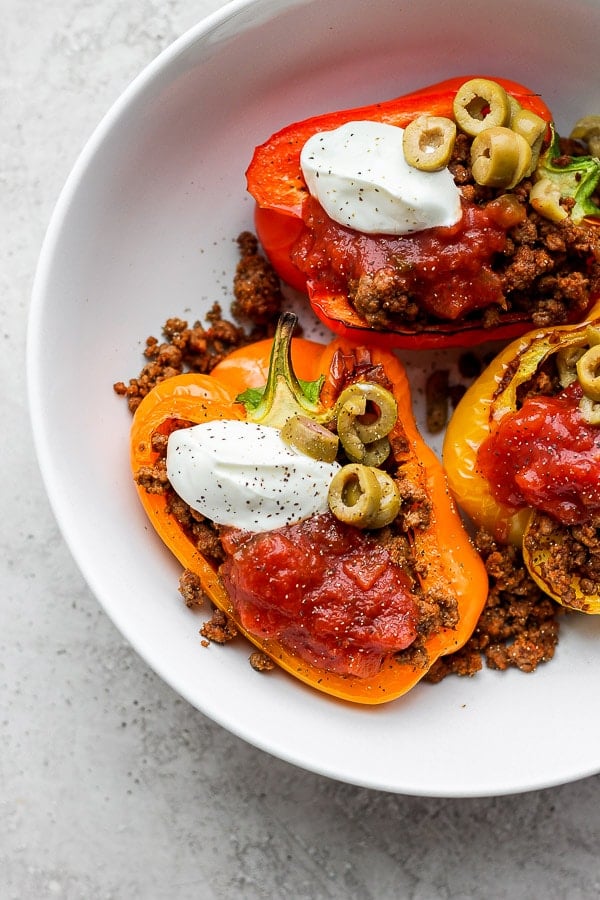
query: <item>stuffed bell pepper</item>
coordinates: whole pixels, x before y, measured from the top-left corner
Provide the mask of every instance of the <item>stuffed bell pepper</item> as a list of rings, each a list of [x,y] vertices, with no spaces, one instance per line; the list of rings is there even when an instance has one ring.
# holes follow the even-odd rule
[[[334,332],[381,346],[413,349],[473,345],[487,339],[509,339],[536,327],[576,322],[587,313],[600,286],[600,244],[598,191],[600,162],[590,142],[600,129],[594,116],[581,121],[566,149],[555,133],[550,110],[534,91],[506,79],[454,78],[393,100],[314,117],[285,127],[256,149],[247,172],[248,189],[256,202],[256,230],[265,251],[282,280],[308,295],[314,311]]]
[[[600,613],[600,303],[596,304],[586,319],[578,325],[536,330],[508,345],[467,391],[456,409],[446,432],[443,457],[449,483],[460,505],[476,523],[500,541],[522,546],[524,562],[533,578],[547,594],[566,607],[589,613]]]
[[[399,697],[417,683],[440,656],[457,650],[471,635],[487,596],[488,576],[460,521],[440,463],[420,437],[413,419],[405,370],[393,354],[338,338],[327,346],[292,336],[296,317],[288,312],[281,317],[274,338],[239,348],[214,367],[210,375],[186,374],[162,380],[137,406],[131,433],[131,462],[141,502],[160,537],[203,591],[254,645],[295,677],[324,692],[355,702],[380,703]]]

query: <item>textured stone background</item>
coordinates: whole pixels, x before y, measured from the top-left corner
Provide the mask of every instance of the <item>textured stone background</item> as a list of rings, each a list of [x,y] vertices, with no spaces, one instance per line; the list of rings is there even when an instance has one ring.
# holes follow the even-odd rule
[[[31,445],[25,398],[24,347],[28,302],[38,252],[53,205],[78,152],[103,113],[145,64],[200,17],[222,5],[216,0],[134,0],[127,4],[113,0],[1,0],[3,64],[1,71],[0,182],[2,186],[0,264],[2,463],[0,683],[0,897],[18,900],[49,898],[180,900],[188,898],[281,898],[386,900],[390,898],[532,898],[583,900],[600,896],[600,776],[552,790],[495,799],[453,800],[421,799],[377,793],[334,782],[298,770],[242,743],[188,706],[153,674],[116,632],[84,584],[58,532],[43,491]]]

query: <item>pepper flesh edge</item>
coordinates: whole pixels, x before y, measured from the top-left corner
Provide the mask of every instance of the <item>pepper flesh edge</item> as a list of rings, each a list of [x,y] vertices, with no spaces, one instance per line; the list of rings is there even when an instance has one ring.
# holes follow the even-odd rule
[[[453,102],[456,92],[471,76],[457,76],[384,102],[317,115],[284,127],[256,148],[246,174],[249,191],[259,206],[278,210],[301,219],[307,193],[300,167],[300,152],[308,138],[321,131],[332,130],[347,122],[356,120],[375,121],[402,127],[421,115],[433,115],[453,118]],[[541,97],[520,84],[507,79],[495,79],[523,106],[550,122],[551,113]]]

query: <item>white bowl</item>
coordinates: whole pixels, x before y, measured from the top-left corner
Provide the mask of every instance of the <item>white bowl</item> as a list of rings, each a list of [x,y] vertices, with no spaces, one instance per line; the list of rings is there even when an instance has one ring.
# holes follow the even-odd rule
[[[128,463],[129,416],[124,401],[113,394],[112,383],[139,372],[143,339],[173,314],[200,318],[214,300],[228,301],[237,251],[234,240],[241,230],[252,227],[252,204],[245,192],[244,172],[255,146],[284,124],[308,115],[388,98],[453,75],[488,74],[519,80],[543,94],[561,128],[568,128],[580,115],[599,111],[597,73],[600,2],[573,0],[568,10],[543,0],[472,0],[466,5],[429,0],[400,4],[393,0],[237,0],[184,35],[137,78],[99,126],[76,165],[59,200],[40,258],[31,313],[28,355],[31,411],[41,468],[59,524],[86,579],[111,618],[146,661],[195,707],[249,742],[305,768],[352,783],[416,795],[461,796],[504,794],[566,782],[600,770],[600,722],[597,693],[600,682],[600,618],[573,616],[565,623],[556,659],[533,674],[484,672],[473,679],[448,678],[438,686],[420,685],[402,700],[374,708],[347,705],[314,692],[277,670],[264,677],[249,669],[245,645],[201,648],[198,635],[201,618],[187,610],[177,592],[179,568],[148,525],[133,488]],[[418,382],[423,368],[408,357],[414,379]]]

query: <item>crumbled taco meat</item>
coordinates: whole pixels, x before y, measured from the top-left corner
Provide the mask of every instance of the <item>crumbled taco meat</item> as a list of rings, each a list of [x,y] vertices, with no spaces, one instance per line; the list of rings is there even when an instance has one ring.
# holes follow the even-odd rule
[[[476,535],[476,545],[485,563],[490,583],[488,599],[472,636],[465,646],[454,654],[440,658],[425,677],[428,682],[437,683],[450,674],[473,675],[483,667],[484,662],[489,668],[503,670],[513,667],[525,672],[533,672],[539,664],[552,658],[558,641],[560,609],[534,582],[524,565],[521,553],[515,546],[500,546],[483,530]]]
[[[185,602],[188,608],[193,609],[202,606],[207,598],[198,575],[190,570],[186,569],[182,574],[179,580],[179,591]]]
[[[114,391],[127,399],[129,409],[133,413],[145,395],[160,381],[186,371],[208,373],[224,358],[237,348],[269,336],[273,333],[282,299],[279,282],[267,260],[259,253],[256,238],[247,231],[237,238],[241,256],[234,277],[234,298],[231,308],[234,317],[243,319],[250,325],[248,330],[223,318],[220,304],[214,303],[206,318],[207,328],[197,321],[189,327],[187,320],[175,317],[167,319],[162,330],[162,342],[152,335],[145,340],[144,355],[148,361],[137,376],[126,382],[121,381],[114,384]]]
[[[534,550],[536,543],[536,535],[541,534],[546,539],[551,538],[553,551],[542,567],[542,575],[571,608],[585,607],[585,595],[591,596],[600,593],[600,518],[593,519],[587,523],[576,525],[563,525],[546,515],[538,514],[533,520],[525,539]],[[576,578],[583,596],[579,601],[573,588],[573,579]]]
[[[539,215],[528,203],[532,182],[525,178],[509,195],[516,224],[509,228],[504,248],[495,254],[490,269],[498,278],[501,303],[492,305],[476,314],[483,327],[492,328],[499,323],[504,312],[526,313],[534,328],[560,324],[584,314],[590,302],[590,295],[600,292],[600,230],[585,223],[576,224],[569,218],[556,223]],[[410,265],[389,265],[379,270],[348,281],[349,301],[372,328],[383,330],[405,323],[416,328],[431,321],[433,315],[424,310],[418,300],[419,288]],[[486,207],[491,216],[502,220],[506,200],[505,191],[478,185],[472,177],[470,161],[471,138],[462,133],[457,136],[449,168],[465,200]]]
[[[251,232],[243,232],[238,238],[238,245],[242,254],[234,275],[233,287],[234,299],[231,309],[232,314],[237,320],[246,319],[257,325],[268,326],[269,331],[273,330],[283,303],[279,278],[258,249],[258,241]]]
[[[254,651],[249,658],[250,665],[255,671],[262,672],[274,670],[275,664],[271,658],[261,651]]]
[[[234,622],[227,615],[215,607],[212,613],[212,618],[203,624],[199,632],[207,641],[221,644],[225,644],[232,640],[237,636],[238,632]]]

